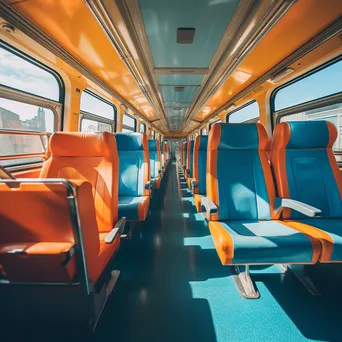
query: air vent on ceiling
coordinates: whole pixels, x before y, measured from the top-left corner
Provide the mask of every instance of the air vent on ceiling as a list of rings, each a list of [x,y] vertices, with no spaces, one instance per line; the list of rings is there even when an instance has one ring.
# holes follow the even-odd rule
[[[184,87],[180,86],[176,86],[175,88],[175,92],[183,92],[184,91]]]
[[[178,28],[177,31],[177,43],[182,44],[190,44],[192,43],[194,38],[195,30],[194,28]]]

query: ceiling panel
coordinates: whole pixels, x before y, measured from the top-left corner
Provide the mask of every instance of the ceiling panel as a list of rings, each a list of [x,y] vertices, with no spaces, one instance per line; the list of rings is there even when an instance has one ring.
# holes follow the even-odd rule
[[[181,74],[183,75],[158,75],[158,80],[160,85],[200,85],[204,77],[204,75],[187,75]]]
[[[175,87],[165,86],[161,86],[162,93],[164,101],[168,102],[173,101],[186,102],[190,102],[192,101],[195,94],[198,89],[198,86],[188,86],[184,87],[184,91],[182,92],[177,92],[175,91]]]
[[[233,15],[239,1],[237,0],[164,0],[139,0],[139,4],[147,34],[154,61],[155,67],[208,67],[211,60]],[[193,44],[177,44],[177,28],[195,28],[195,34]]]

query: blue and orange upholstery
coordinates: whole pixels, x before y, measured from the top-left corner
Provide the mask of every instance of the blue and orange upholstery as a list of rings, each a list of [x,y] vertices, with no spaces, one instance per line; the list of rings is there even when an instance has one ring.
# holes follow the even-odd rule
[[[208,216],[210,231],[219,257],[223,265],[264,264],[289,263],[311,264],[316,262],[320,253],[320,246],[318,241],[278,220],[278,214],[274,211],[275,189],[268,159],[266,153],[268,142],[268,138],[265,128],[260,124],[231,124],[215,123],[209,133],[208,145],[207,176],[207,196],[217,207],[217,211]]]
[[[183,154],[182,161],[182,167],[184,175],[184,177],[186,172],[187,158],[187,142],[182,144],[182,156]]]
[[[303,121],[299,122],[283,122],[276,126],[272,143],[272,164],[278,192],[281,197],[289,198],[303,202],[316,207],[322,211],[321,218],[309,218],[289,209],[283,212],[283,217],[288,224],[304,232],[312,235],[319,240],[322,246],[322,253],[320,257],[320,262],[342,262],[342,177],[332,149],[337,137],[337,129],[330,121]]]
[[[194,141],[192,140],[188,142],[187,147],[187,159],[186,168],[185,177],[187,180],[188,186],[190,189],[191,185],[191,180],[193,176],[193,157]]]
[[[165,160],[164,143],[162,142],[160,142],[160,146],[161,162],[161,168],[162,172],[161,175],[163,178],[165,171],[166,165]]]
[[[118,178],[119,164],[115,138],[113,134],[105,132],[100,134],[86,133],[59,132],[52,135],[50,139],[49,146],[51,157],[45,162],[41,171],[41,183],[38,178],[33,182],[19,183],[18,187],[12,187],[4,183],[0,183],[0,263],[2,271],[10,281],[25,282],[64,282],[71,283],[78,274],[77,263],[75,255],[75,249],[79,250],[82,246],[75,247],[76,243],[73,232],[73,224],[69,208],[66,188],[62,183],[46,184],[42,182],[48,178],[66,179],[72,183],[76,190],[78,209],[79,221],[82,232],[83,246],[88,275],[92,282],[96,283],[118,248],[120,244],[120,235],[116,236],[112,243],[108,244],[105,239],[118,220]]]
[[[159,189],[160,185],[162,172],[161,161],[160,145],[158,140],[149,140],[148,143],[149,148],[150,166],[151,188],[154,189]]]
[[[164,143],[163,147],[165,159],[165,163],[168,164],[170,159],[170,150],[169,145]]]
[[[206,195],[206,170],[207,156],[208,136],[197,136],[195,140],[194,146],[193,159],[193,181],[197,183],[197,186],[193,188],[193,193],[194,201],[197,211],[202,212],[201,197]]]
[[[149,209],[150,197],[150,163],[148,145],[148,139],[146,134],[128,132],[126,133],[116,133],[116,138],[120,164],[119,179],[119,218],[126,217],[128,221],[145,221]]]

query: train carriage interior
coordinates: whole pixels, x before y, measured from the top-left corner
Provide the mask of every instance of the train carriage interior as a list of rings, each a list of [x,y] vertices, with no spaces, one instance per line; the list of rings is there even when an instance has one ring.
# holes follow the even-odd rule
[[[186,341],[209,342],[246,341],[341,341],[342,231],[342,1],[336,0],[0,0],[0,341]]]

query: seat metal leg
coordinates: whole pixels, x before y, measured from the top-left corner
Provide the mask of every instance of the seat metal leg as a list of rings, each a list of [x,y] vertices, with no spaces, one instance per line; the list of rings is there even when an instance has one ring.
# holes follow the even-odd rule
[[[317,296],[321,295],[321,293],[315,285],[311,278],[308,276],[304,265],[290,264],[279,264],[278,266],[282,271],[290,276],[295,276],[313,296]]]
[[[232,273],[234,281],[241,296],[248,299],[256,299],[260,297],[260,294],[250,276],[249,269],[249,265],[244,265],[246,266],[233,266],[232,269],[233,267]]]

